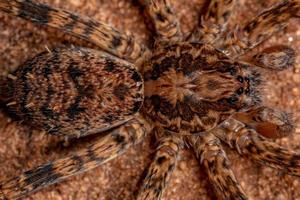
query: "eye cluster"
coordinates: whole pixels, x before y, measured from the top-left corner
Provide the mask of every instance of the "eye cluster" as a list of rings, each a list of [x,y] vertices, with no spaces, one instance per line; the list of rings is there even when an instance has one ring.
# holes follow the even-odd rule
[[[241,65],[241,69],[244,74],[243,82],[245,82],[247,86],[244,90],[245,97],[243,105],[244,108],[249,108],[255,106],[257,106],[261,104],[261,92],[263,84],[263,82],[261,74],[258,70],[258,69],[253,66],[242,64]]]
[[[245,109],[255,106],[259,105],[261,102],[260,92],[262,83],[261,75],[257,69],[253,66],[247,64],[235,62],[236,63],[225,62],[223,61],[219,70],[223,73],[229,74],[231,76],[236,79],[241,86],[236,90],[234,94],[227,98],[223,98],[219,100],[220,103],[225,104],[238,110]]]
[[[237,77],[237,79],[238,81],[243,84],[244,83],[248,84],[247,85],[247,87],[246,88],[242,87],[240,87],[237,91],[236,89],[236,94],[239,95],[240,95],[244,94],[249,95],[250,91],[250,81],[249,77],[244,77],[240,75]]]

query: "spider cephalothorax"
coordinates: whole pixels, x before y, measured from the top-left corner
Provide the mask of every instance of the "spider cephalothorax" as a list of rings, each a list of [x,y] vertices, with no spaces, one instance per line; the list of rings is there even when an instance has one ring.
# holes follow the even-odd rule
[[[245,111],[255,106],[259,106],[260,98],[258,90],[261,82],[259,73],[251,66],[235,62],[231,62],[226,55],[209,45],[201,43],[180,43],[170,46],[164,47],[156,52],[144,68],[145,88],[145,101],[143,109],[143,113],[150,116],[151,119],[167,129],[179,133],[198,133],[210,130],[233,114],[239,111]]]
[[[300,4],[298,0],[286,0],[264,11],[241,28],[226,32],[235,1],[217,0],[207,1],[200,16],[199,24],[187,38],[181,33],[180,25],[167,0],[139,0],[148,17],[152,20],[156,33],[154,48],[150,49],[133,38],[103,23],[62,10],[28,0],[0,0],[0,10],[33,22],[58,29],[102,48],[106,52],[80,47],[64,47],[42,53],[26,62],[17,70],[9,75],[0,88],[0,100],[9,109],[34,128],[58,135],[82,137],[91,134],[102,132],[103,136],[99,140],[91,142],[87,147],[65,158],[54,161],[24,173],[17,177],[0,183],[0,199],[14,199],[19,198],[43,187],[60,181],[70,176],[98,166],[116,157],[133,145],[140,142],[151,132],[155,132],[159,143],[154,159],[148,169],[144,180],[137,195],[138,200],[151,200],[160,199],[163,191],[177,163],[179,151],[186,146],[190,147],[206,170],[210,181],[219,199],[248,199],[230,168],[230,163],[221,144],[221,140],[242,154],[248,155],[256,161],[296,176],[300,176],[300,153],[285,149],[264,137],[279,138],[293,132],[294,128],[290,115],[285,112],[262,106],[261,95],[262,82],[259,68],[282,70],[294,65],[295,51],[287,46],[279,45],[267,48],[253,56],[246,55],[249,51],[286,26],[290,18],[299,16]]]

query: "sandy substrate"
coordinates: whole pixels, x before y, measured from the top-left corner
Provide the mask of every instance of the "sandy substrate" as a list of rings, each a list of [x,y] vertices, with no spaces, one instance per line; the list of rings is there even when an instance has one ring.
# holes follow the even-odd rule
[[[151,160],[151,154],[155,151],[150,136],[145,142],[136,146],[120,157],[96,169],[74,177],[62,183],[47,188],[25,199],[33,199],[70,200],[74,199],[91,200],[95,199],[106,200],[129,200],[133,199],[139,185],[140,178],[145,168]],[[70,153],[62,144],[63,138],[55,138],[41,133],[11,119],[0,111],[0,180],[11,177],[42,163],[61,157]],[[19,19],[0,13],[0,74],[4,75],[12,71],[19,65],[39,52],[44,51],[46,47],[51,48],[71,43],[79,45],[82,43],[53,30],[39,27]],[[251,199],[262,200],[293,200],[300,199],[300,179],[286,175],[270,168],[258,165],[249,159],[241,157],[235,152],[226,147],[229,157],[232,162],[232,167],[238,179]],[[46,2],[51,5],[79,13],[110,24],[127,33],[131,33],[137,38],[145,42],[151,34],[146,28],[139,7],[128,0],[44,0],[38,2]],[[198,163],[190,151],[183,151],[180,155],[180,161],[164,194],[163,199],[181,200],[214,199],[213,192],[202,167]],[[295,68],[279,73],[268,72],[267,76],[266,97],[266,105],[280,108],[293,113],[297,126],[300,127],[300,56],[298,56]],[[184,32],[188,32],[196,22],[197,11],[201,8],[203,0],[171,0],[177,13],[180,18]],[[300,21],[292,20],[290,26],[285,31],[270,39],[264,46],[269,46],[273,44],[286,44],[292,46],[300,55]],[[262,1],[258,0],[240,0],[239,15],[233,20],[241,24],[275,0]],[[296,133],[286,138],[275,141],[288,148],[300,149],[300,131],[298,127]],[[80,143],[79,139],[74,143]]]

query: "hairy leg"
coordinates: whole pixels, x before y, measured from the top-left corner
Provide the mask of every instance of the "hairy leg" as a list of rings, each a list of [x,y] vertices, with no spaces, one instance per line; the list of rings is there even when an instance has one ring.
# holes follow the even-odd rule
[[[146,134],[150,129],[149,125],[141,118],[137,118],[130,121],[125,124],[110,131],[103,137],[96,141],[94,141],[85,149],[68,157],[45,164],[26,172],[19,176],[6,181],[0,182],[0,199],[13,199],[20,198],[32,192],[63,180],[68,177],[94,168],[116,157],[133,145],[142,141]]]
[[[230,199],[243,200],[247,199],[247,197],[241,186],[239,184],[235,177],[233,172],[230,168],[230,163],[223,148],[222,148],[220,140],[211,133],[206,133],[202,136],[189,136],[189,142],[192,146],[201,164],[203,164],[208,174],[210,182],[211,182],[215,190],[218,199]]]
[[[174,42],[182,40],[182,35],[179,22],[176,16],[172,10],[169,0],[139,0],[143,6],[144,6],[147,13],[151,19],[154,26],[156,30],[158,43],[159,42]]]
[[[218,40],[223,32],[227,29],[227,25],[233,13],[236,0],[210,0],[205,2],[207,3],[204,5],[199,17],[199,22],[197,26],[194,30],[189,39],[189,40],[194,41],[200,41],[206,43],[214,44],[216,40]]]
[[[245,53],[263,42],[271,36],[276,33],[282,30],[288,25],[288,22],[291,18],[300,16],[300,4],[299,0],[285,0],[275,5],[270,8],[265,10],[258,15],[243,27],[240,31],[240,33],[235,32],[229,34],[225,39],[225,41],[220,48],[225,50],[226,54],[236,56],[238,56]]]
[[[250,58],[250,62],[251,62],[257,66],[268,69],[281,71],[294,66],[295,62],[295,59],[296,55],[295,50],[287,46],[282,45],[278,45],[276,46],[272,46],[268,48],[267,48]]]
[[[264,165],[280,170],[284,173],[296,176],[300,176],[300,153],[292,150],[286,149],[277,144],[273,142],[268,140],[259,134],[253,129],[245,128],[244,124],[234,119],[230,119],[225,121],[222,125],[215,129],[214,134],[219,138],[228,144],[232,147],[236,148],[240,154],[248,156],[254,160]]]
[[[178,155],[180,149],[182,145],[182,140],[175,135],[170,135],[162,138],[158,147],[153,161],[149,167],[145,178],[142,186],[138,194],[137,200],[157,200],[161,199],[162,194],[164,190],[177,163]]]
[[[284,137],[293,133],[295,128],[290,114],[281,111],[266,107],[261,107],[256,109],[248,111],[249,112],[243,113],[239,113],[234,116],[236,119],[248,125],[253,128],[260,134],[266,137],[271,138],[279,138]]]
[[[30,0],[0,0],[0,10],[33,22],[37,24],[52,27],[63,31],[79,38],[81,38],[98,46],[104,50],[119,57],[134,63],[139,63],[141,59],[142,59],[149,54],[148,50],[144,45],[140,44],[132,37],[121,33],[112,27],[104,23],[95,21],[87,17],[82,16],[63,10],[54,8],[44,4],[36,3]]]

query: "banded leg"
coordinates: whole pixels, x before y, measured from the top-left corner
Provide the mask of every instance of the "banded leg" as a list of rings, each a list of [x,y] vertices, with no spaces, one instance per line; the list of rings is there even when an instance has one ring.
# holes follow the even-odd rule
[[[217,195],[218,199],[226,199],[244,200],[248,199],[245,193],[242,188],[239,184],[233,172],[230,168],[230,163],[223,148],[222,148],[220,140],[212,134],[213,130],[212,133],[206,133],[202,136],[189,136],[189,142],[192,146],[201,164],[203,164],[208,174],[209,179],[213,186]]]
[[[178,155],[180,149],[182,144],[181,139],[174,135],[170,135],[162,139],[155,155],[154,160],[148,168],[147,173],[137,197],[137,200],[157,200],[161,199],[162,194],[164,190],[177,163]]]
[[[295,52],[292,48],[286,46],[280,45],[276,46],[272,46],[263,50],[263,51],[253,56],[250,61],[251,62],[260,67],[273,70],[277,70],[281,71],[294,66],[295,62],[296,53]]]
[[[155,27],[158,38],[157,38],[159,42],[174,42],[182,40],[182,33],[181,33],[179,21],[178,21],[176,16],[172,10],[169,0],[140,0],[141,4],[145,7],[147,13],[151,19],[154,26]]]
[[[288,174],[296,176],[300,176],[300,153],[290,150],[286,149],[275,143],[267,140],[267,139],[260,135],[253,129],[245,128],[244,124],[234,119],[230,119],[225,121],[222,125],[215,130],[214,134],[232,147],[236,148],[240,154],[249,156],[254,160],[262,164],[282,171]]]
[[[285,0],[280,3],[271,7],[271,8],[265,10],[249,22],[245,27],[241,29],[241,33],[238,37],[236,34],[229,34],[224,45],[220,49],[226,49],[228,55],[240,55],[245,53],[258,45],[263,42],[271,36],[276,33],[280,31],[289,24],[287,23],[291,18],[300,16],[300,2],[297,0]]]
[[[249,112],[243,113],[239,113],[234,116],[235,118],[244,123],[255,129],[258,133],[266,137],[271,138],[279,138],[284,137],[293,133],[295,128],[292,120],[290,115],[288,113],[266,107],[261,107],[256,109],[248,111]]]
[[[94,168],[116,157],[133,145],[138,143],[143,140],[143,139],[150,128],[142,119],[133,119],[122,126],[114,129],[98,141],[94,141],[85,149],[71,156],[42,165],[19,176],[6,181],[0,182],[0,200],[9,199],[13,199],[20,198],[32,192],[58,182],[68,177]]]
[[[139,60],[148,54],[148,49],[144,46],[138,43],[134,38],[121,33],[112,27],[101,22],[95,21],[87,17],[77,15],[64,10],[54,8],[44,4],[36,3],[30,0],[0,0],[0,10],[33,22],[37,24],[52,27],[75,36],[81,38],[98,46],[104,50],[119,57],[134,63],[139,62]]]
[[[203,7],[203,8],[199,17],[199,23],[190,37],[189,40],[194,41],[201,41],[201,42],[213,44],[216,40],[220,38],[221,35],[226,29],[231,16],[232,16],[234,10],[234,6],[236,2],[236,0],[209,0],[211,1],[206,1],[206,3]]]

